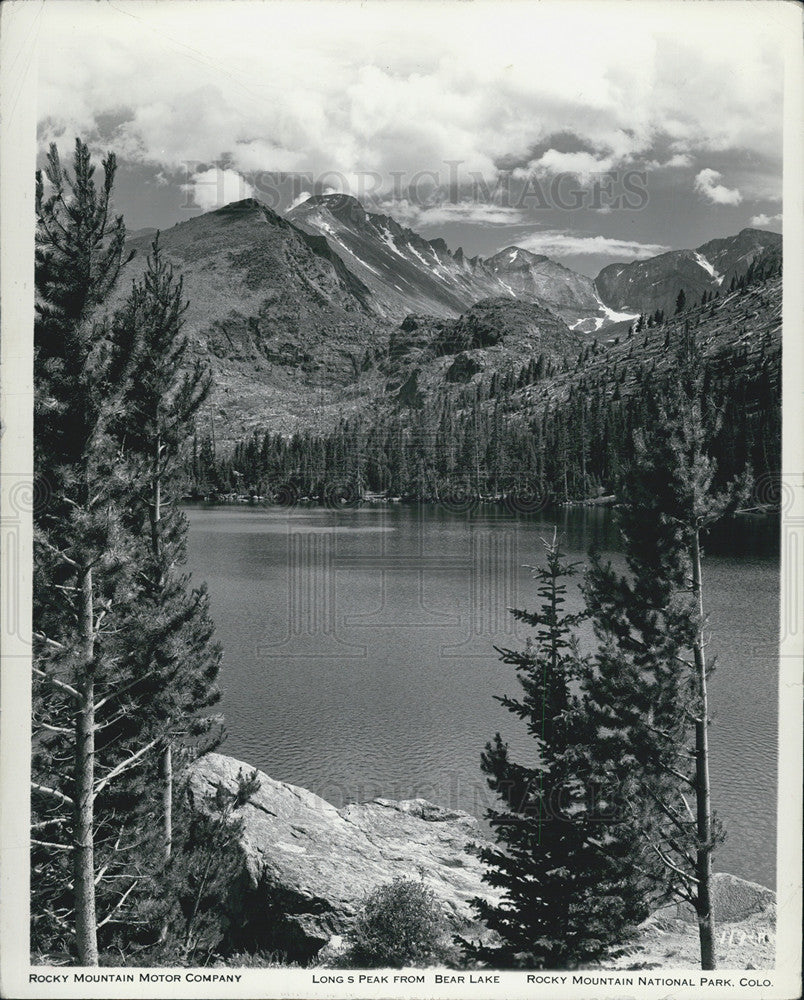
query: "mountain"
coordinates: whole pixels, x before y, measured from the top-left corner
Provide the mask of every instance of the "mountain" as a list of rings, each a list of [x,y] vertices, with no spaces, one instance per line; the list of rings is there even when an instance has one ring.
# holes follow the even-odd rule
[[[693,250],[678,250],[629,264],[612,264],[602,269],[594,283],[602,302],[611,309],[650,314],[659,309],[669,316],[674,311],[678,293],[683,288],[688,303],[699,301],[704,292],[728,291],[732,279],[743,275],[751,264],[759,258],[775,259],[781,256],[782,237],[776,233],[747,228],[734,236],[710,241]]]
[[[369,308],[370,290],[346,268],[324,239],[303,232],[255,200],[247,199],[178,224],[160,234],[160,243],[166,257],[183,277],[185,297],[189,300],[185,326],[194,353],[205,358],[213,369],[214,389],[206,411],[220,439],[235,438],[251,425],[270,426],[287,431],[327,421],[344,387],[353,388],[363,370],[385,355],[390,328]],[[125,270],[120,294],[126,294],[130,279],[141,273],[152,242],[151,234],[140,234],[128,241],[137,256]]]
[[[409,315],[391,335],[388,360],[384,368],[388,378],[385,388],[387,394],[401,403],[416,406],[437,391],[473,382],[489,384],[496,375],[518,371],[542,355],[545,360],[560,361],[575,357],[586,342],[551,311],[537,303],[499,297],[482,300],[457,319]]]
[[[215,383],[198,430],[226,445],[256,428],[287,434],[297,431],[323,432],[349,414],[386,404],[414,405],[440,391],[453,394],[507,382],[529,364],[543,370],[573,366],[594,340],[613,345],[636,312],[662,308],[672,316],[679,287],[684,287],[691,307],[707,288],[718,287],[726,298],[732,276],[744,274],[751,262],[762,261],[762,276],[770,275],[773,261],[780,263],[781,237],[749,229],[731,238],[710,241],[695,251],[678,251],[635,264],[607,267],[594,283],[545,257],[511,246],[484,260],[450,252],[443,240],[428,241],[385,216],[367,214],[355,199],[327,196],[310,199],[283,218],[251,198],[175,225],[160,235],[163,252],[183,276],[191,353],[208,361]],[[128,245],[137,253],[120,284],[119,298],[142,271],[153,237],[148,231],[133,234]],[[639,355],[642,350],[634,340],[628,350]]]
[[[656,411],[657,398],[677,380],[679,354],[694,340],[702,355],[702,391],[712,412],[723,416],[711,443],[718,489],[751,466],[758,484],[769,482],[781,459],[781,274],[755,272],[706,304],[694,303],[677,314],[607,340],[576,335],[553,313],[535,304],[504,299],[483,300],[458,319],[410,316],[391,335],[382,388],[372,396],[354,397],[352,411],[322,434],[292,440],[251,436],[220,462],[199,466],[194,487],[199,493],[245,491],[286,498],[305,496],[328,502],[353,502],[358,491],[439,502],[462,512],[477,499],[500,498],[512,511],[536,511],[549,502],[607,503],[622,487],[624,471],[634,459],[632,432]],[[778,490],[763,488],[756,493],[757,507],[778,503]]]
[[[537,255],[517,246],[509,246],[484,261],[486,267],[499,278],[510,292],[518,298],[541,302],[559,315],[574,329],[587,332],[597,331],[607,322],[615,322],[633,318],[633,314],[615,312],[604,305],[591,278],[581,275],[543,255]]]
[[[386,215],[368,213],[357,199],[344,194],[313,196],[287,213],[287,219],[305,232],[325,237],[347,266],[370,290],[370,306],[380,315],[398,322],[411,313],[455,318],[482,299],[498,297],[520,298],[538,302],[556,312],[570,326],[596,329],[614,317],[599,299],[592,280],[548,259],[513,246],[487,259],[477,257],[467,258],[459,247],[453,254],[441,238],[429,241]]]
[[[305,232],[324,236],[349,268],[370,290],[372,307],[379,315],[398,321],[411,313],[455,317],[477,301],[492,295],[512,295],[478,258],[466,259],[460,249],[453,255],[442,239],[429,241],[385,215],[368,213],[357,199],[344,195],[313,196],[287,213],[287,219]]]

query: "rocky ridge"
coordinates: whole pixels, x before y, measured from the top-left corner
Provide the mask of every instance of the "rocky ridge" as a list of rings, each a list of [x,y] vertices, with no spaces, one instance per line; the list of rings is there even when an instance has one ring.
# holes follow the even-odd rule
[[[684,289],[688,305],[700,299],[704,292],[708,294],[728,292],[732,278],[741,276],[758,257],[765,255],[780,256],[782,239],[778,233],[747,228],[734,236],[709,241],[696,249],[677,250],[628,264],[612,264],[602,269],[595,280],[595,287],[602,300],[613,309],[649,314],[660,308],[668,316],[673,315],[679,290]]]
[[[452,253],[443,239],[427,240],[387,215],[367,212],[359,200],[344,194],[314,196],[289,211],[286,217],[302,231],[325,237],[348,267],[370,290],[370,305],[380,316],[400,322],[409,314],[425,314],[439,318],[455,318],[481,300],[500,297],[535,302],[555,312],[571,326],[593,330],[618,318],[601,300],[591,279],[542,256],[512,245],[489,258],[466,257],[461,248]]]

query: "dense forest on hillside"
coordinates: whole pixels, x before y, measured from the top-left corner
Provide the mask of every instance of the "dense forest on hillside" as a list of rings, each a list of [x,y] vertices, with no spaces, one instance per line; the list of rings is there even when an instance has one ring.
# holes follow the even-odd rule
[[[692,340],[704,357],[704,399],[720,420],[714,450],[722,483],[751,466],[757,479],[780,466],[781,394],[781,262],[777,257],[761,268],[752,268],[726,291],[688,307],[681,296],[675,316],[643,316],[605,344],[590,339],[573,360],[539,354],[520,366],[447,385],[411,401],[390,397],[338,423],[328,435],[252,433],[226,455],[217,454],[211,437],[195,438],[187,470],[187,488],[193,496],[257,498],[285,504],[307,499],[335,503],[356,502],[367,493],[459,505],[475,499],[504,499],[517,509],[535,509],[549,502],[580,501],[619,492],[625,468],[633,457],[634,432],[649,423],[674,379],[678,352]]]

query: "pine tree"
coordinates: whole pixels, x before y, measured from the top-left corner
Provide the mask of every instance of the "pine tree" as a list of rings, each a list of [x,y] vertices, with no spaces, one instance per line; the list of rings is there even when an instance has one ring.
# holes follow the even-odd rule
[[[242,934],[242,913],[236,908],[243,902],[233,890],[242,874],[243,859],[239,841],[243,829],[242,810],[261,786],[255,770],[246,776],[239,770],[234,790],[220,783],[202,801],[194,801],[185,780],[179,785],[177,830],[175,845],[169,862],[158,874],[159,883],[142,909],[150,926],[162,926],[164,932],[158,945],[149,950],[149,962],[161,965],[206,965],[212,956],[232,945],[232,939]]]
[[[690,901],[698,916],[702,969],[715,968],[714,923],[711,900],[712,855],[723,834],[710,808],[707,685],[712,666],[706,663],[706,619],[704,614],[701,536],[708,526],[734,508],[746,494],[748,477],[717,493],[712,486],[716,468],[707,451],[717,425],[702,399],[700,358],[691,340],[683,346],[677,372],[636,444],[636,453],[626,478],[621,519],[629,573],[625,577],[595,558],[584,591],[601,648],[583,681],[592,726],[610,735],[594,747],[599,779],[622,808],[623,835],[637,833],[655,861],[641,869],[653,884],[656,897]]]
[[[524,694],[519,698],[497,698],[526,727],[538,756],[538,765],[515,762],[498,732],[481,758],[490,788],[499,795],[503,807],[486,811],[499,846],[482,848],[480,856],[488,867],[483,879],[503,892],[499,905],[480,898],[472,902],[480,918],[502,938],[499,946],[462,942],[467,955],[495,967],[570,968],[613,955],[645,915],[642,888],[624,874],[630,867],[630,843],[607,836],[605,823],[583,783],[584,749],[589,739],[585,708],[572,688],[582,672],[582,662],[570,635],[584,616],[565,611],[566,581],[576,569],[565,561],[555,537],[546,546],[546,567],[534,571],[542,604],[538,612],[514,611],[515,617],[537,630],[523,651],[499,650],[503,661],[514,666]]]
[[[41,171],[36,178],[35,457],[37,476],[50,485],[51,502],[37,513],[35,522],[32,804],[32,938],[34,945],[61,942],[85,965],[98,964],[96,899],[110,885],[98,871],[98,841],[115,833],[97,828],[96,803],[111,782],[140,762],[148,747],[104,756],[102,745],[105,719],[122,689],[116,669],[116,624],[127,594],[131,541],[118,514],[120,490],[115,451],[108,426],[120,402],[119,386],[125,383],[131,347],[97,314],[124,264],[124,221],[110,218],[110,201],[116,166],[113,153],[103,159],[104,181],[98,190],[87,145],[76,139],[72,177],[62,168],[55,145],[51,146],[44,172],[50,187],[47,197]],[[115,889],[111,909],[102,919],[110,920],[121,896]]]
[[[210,373],[200,361],[187,361],[188,342],[181,330],[186,307],[181,282],[164,258],[156,235],[142,280],[135,282],[117,322],[126,332],[126,338],[135,341],[131,378],[124,399],[123,418],[115,429],[129,478],[128,517],[132,533],[139,541],[135,621],[124,664],[131,673],[145,677],[140,693],[146,715],[140,720],[134,712],[128,721],[159,740],[163,855],[169,859],[172,844],[173,742],[211,738],[207,748],[216,743],[217,718],[204,713],[221,698],[215,683],[222,653],[214,641],[205,588],[190,592],[189,578],[178,571],[185,560],[187,521],[178,504],[180,493],[180,454],[193,429],[194,419],[210,388]]]

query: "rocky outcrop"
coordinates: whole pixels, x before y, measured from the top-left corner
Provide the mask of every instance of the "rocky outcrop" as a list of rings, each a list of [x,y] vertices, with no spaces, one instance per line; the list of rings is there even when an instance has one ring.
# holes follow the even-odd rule
[[[712,899],[716,919],[721,922],[730,923],[745,920],[754,914],[761,913],[776,903],[776,894],[771,890],[757,883],[744,880],[727,873],[714,873],[712,883]],[[679,903],[658,912],[688,922],[693,922],[697,920],[693,907],[688,903]]]
[[[466,813],[441,808],[421,799],[405,801],[375,800],[338,809],[308,790],[275,780],[259,772],[260,788],[237,814],[244,826],[240,840],[244,865],[242,895],[243,937],[260,942],[260,947],[278,949],[294,960],[306,961],[334,936],[346,933],[357,908],[368,892],[398,876],[422,878],[442,903],[451,927],[477,937],[481,930],[474,925],[469,901],[476,895],[493,896],[492,890],[481,881],[482,865],[470,845],[486,838],[476,819]],[[245,776],[254,770],[244,763],[219,754],[209,754],[192,766],[188,790],[195,809],[208,809],[207,800],[219,784],[234,792],[240,770]]]
[[[236,815],[243,822],[240,839],[243,867],[233,906],[239,917],[237,950],[281,951],[289,960],[303,962],[340,952],[359,904],[370,891],[398,876],[423,879],[441,902],[451,927],[473,939],[489,933],[474,921],[469,901],[475,896],[494,898],[496,892],[482,881],[482,866],[474,847],[488,838],[475,818],[461,811],[443,809],[422,799],[395,801],[380,798],[339,809],[308,790],[275,780],[258,771],[260,788]],[[713,880],[718,955],[722,966],[732,968],[762,968],[774,965],[775,893],[761,885],[718,872]],[[660,908],[641,926],[639,936],[615,963],[622,968],[693,968],[699,961],[697,925],[691,907],[680,905]],[[246,763],[212,753],[192,765],[188,789],[194,809],[207,810],[218,785],[234,793],[240,772],[247,777],[253,770]]]

